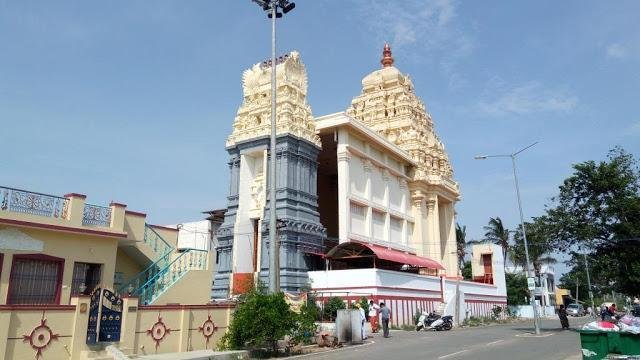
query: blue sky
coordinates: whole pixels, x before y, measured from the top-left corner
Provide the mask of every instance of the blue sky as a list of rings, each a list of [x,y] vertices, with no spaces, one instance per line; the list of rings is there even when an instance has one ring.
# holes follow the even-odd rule
[[[475,154],[509,153],[536,140],[541,143],[521,155],[519,166],[525,216],[538,216],[574,163],[604,157],[609,149],[618,144],[638,157],[640,153],[640,21],[640,2],[634,1],[466,1],[298,0],[296,9],[279,22],[279,53],[298,49],[308,69],[310,102],[315,116],[344,110],[361,89],[360,79],[378,67],[383,41],[390,41],[398,69],[411,75],[418,95],[423,99],[448,150],[463,194],[457,209],[459,222],[467,226],[469,238],[480,238],[489,216],[501,216],[511,229],[517,225],[517,210],[509,160],[473,161]],[[153,223],[176,223],[199,218],[201,210],[224,207],[228,184],[224,142],[242,98],[241,71],[270,56],[270,25],[261,10],[248,0],[58,1],[0,0],[0,184],[56,194],[78,192],[87,194],[89,203],[103,204],[113,200],[128,204],[130,209],[146,212]]]

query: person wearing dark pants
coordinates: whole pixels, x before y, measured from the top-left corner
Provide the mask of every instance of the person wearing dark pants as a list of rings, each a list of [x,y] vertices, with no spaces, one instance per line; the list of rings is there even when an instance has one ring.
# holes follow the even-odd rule
[[[384,302],[380,302],[380,311],[381,319],[383,330],[383,336],[386,338],[390,337],[389,336],[389,321],[391,316],[391,312],[389,307],[385,306]]]

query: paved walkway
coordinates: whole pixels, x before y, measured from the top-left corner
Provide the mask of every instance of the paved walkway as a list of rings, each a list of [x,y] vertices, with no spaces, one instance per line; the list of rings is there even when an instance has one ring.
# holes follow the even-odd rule
[[[535,336],[531,321],[512,324],[473,328],[455,329],[448,332],[427,332],[391,331],[391,337],[386,339],[376,333],[365,345],[350,347],[324,353],[304,356],[309,359],[372,359],[389,360],[412,359],[430,359],[445,360],[466,359],[480,360],[507,359],[530,360],[550,359],[555,360],[580,359],[580,344],[579,335],[573,330],[561,330],[559,320],[542,320],[542,334]],[[578,327],[587,322],[588,318],[570,318],[572,328]]]

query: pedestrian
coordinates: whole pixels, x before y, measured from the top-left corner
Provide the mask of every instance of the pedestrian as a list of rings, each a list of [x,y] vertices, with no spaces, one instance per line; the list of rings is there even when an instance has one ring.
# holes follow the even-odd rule
[[[371,325],[372,333],[377,333],[378,329],[378,311],[380,308],[379,306],[375,304],[373,300],[370,300],[368,311],[369,321]]]
[[[607,304],[602,304],[600,309],[600,313],[601,319],[603,322],[608,315],[608,309],[606,305]]]
[[[634,303],[632,312],[633,316],[638,317],[640,317],[640,299],[638,299],[637,296],[634,300]]]
[[[566,309],[564,305],[560,305],[560,307],[558,313],[558,314],[561,324],[563,330],[565,329],[569,329],[569,324],[568,317]]]
[[[383,332],[383,336],[386,338],[390,337],[389,336],[389,321],[391,317],[391,312],[389,307],[385,306],[385,302],[381,302],[380,305],[380,311],[382,324]]]
[[[609,316],[613,319],[616,314],[617,311],[616,304],[614,303],[609,307],[608,312]]]
[[[360,303],[356,303],[356,307],[359,311],[361,319],[361,339],[364,340],[366,339],[365,326],[366,319],[365,312]]]
[[[591,316],[589,317],[593,316],[593,310],[591,306],[588,306],[587,308],[587,312],[588,316]]]

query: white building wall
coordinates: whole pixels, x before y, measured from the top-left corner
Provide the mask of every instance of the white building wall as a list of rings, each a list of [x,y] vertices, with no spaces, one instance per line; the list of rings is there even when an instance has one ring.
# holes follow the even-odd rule
[[[434,311],[440,309],[447,315],[457,316],[463,319],[468,316],[490,316],[493,306],[506,307],[506,289],[492,285],[446,279],[442,277],[428,276],[377,269],[353,269],[309,272],[312,288],[320,301],[325,301],[334,296],[340,297],[349,302],[357,301],[363,296],[378,303],[382,301],[391,307],[393,325],[413,325],[413,316],[419,310]],[[459,289],[460,303],[459,313],[455,309],[456,289]]]

